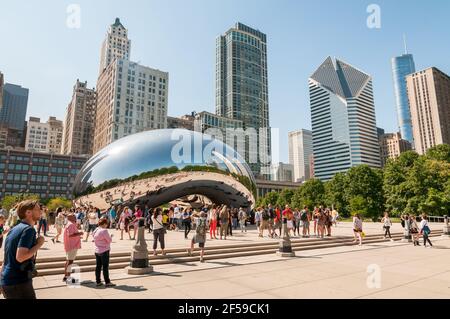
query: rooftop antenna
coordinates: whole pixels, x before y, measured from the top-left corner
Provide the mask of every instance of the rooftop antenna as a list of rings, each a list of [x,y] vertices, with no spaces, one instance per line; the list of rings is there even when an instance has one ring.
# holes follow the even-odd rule
[[[405,54],[408,54],[407,45],[406,36],[407,35],[403,34],[403,38],[405,51]]]

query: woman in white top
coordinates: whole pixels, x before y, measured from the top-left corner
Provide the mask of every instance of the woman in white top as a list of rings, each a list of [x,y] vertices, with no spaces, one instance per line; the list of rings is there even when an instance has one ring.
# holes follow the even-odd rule
[[[419,231],[419,226],[417,225],[416,218],[415,216],[410,216],[410,232],[412,236],[414,244],[414,246],[420,246],[419,241],[420,234]]]
[[[390,231],[390,229],[392,225],[392,223],[387,212],[385,212],[384,216],[381,221],[381,222],[383,225],[383,229],[385,230],[384,239],[388,238],[387,237],[388,234],[391,241],[393,241]]]
[[[94,231],[97,227],[98,223],[98,215],[95,210],[96,209],[91,209],[87,216],[88,220],[88,228],[86,234],[86,239],[83,241],[87,242],[89,237],[89,234]]]
[[[158,207],[154,211],[152,218],[153,228],[153,234],[154,238],[153,245],[153,256],[156,256],[157,254],[156,250],[158,241],[159,240],[161,248],[162,254],[162,255],[166,255],[165,250],[165,242],[164,238],[166,231],[166,230],[163,224],[162,213],[162,209]]]
[[[359,239],[359,246],[363,245],[362,244],[362,227],[363,225],[362,220],[359,214],[355,214],[354,218],[353,219],[353,228],[355,239],[353,242],[357,242],[357,239]]]
[[[429,235],[431,232],[431,231],[428,224],[428,216],[425,214],[422,215],[422,220],[420,224],[420,231],[423,236],[425,249],[427,247],[426,245],[428,241],[430,248],[433,246],[430,240],[429,239]]]

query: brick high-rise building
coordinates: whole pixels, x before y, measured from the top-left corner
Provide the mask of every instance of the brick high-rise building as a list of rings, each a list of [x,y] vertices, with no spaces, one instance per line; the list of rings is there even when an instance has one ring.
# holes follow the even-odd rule
[[[93,142],[95,119],[95,113],[97,97],[95,90],[87,88],[87,82],[80,82],[78,79],[74,86],[72,99],[67,108],[64,125],[64,129],[62,150],[62,154],[71,155],[86,155],[91,156],[93,153]]]
[[[430,148],[440,144],[450,144],[450,77],[435,67],[433,67],[412,74],[406,77],[409,102],[411,109],[414,142],[415,150],[420,154],[424,154]]]

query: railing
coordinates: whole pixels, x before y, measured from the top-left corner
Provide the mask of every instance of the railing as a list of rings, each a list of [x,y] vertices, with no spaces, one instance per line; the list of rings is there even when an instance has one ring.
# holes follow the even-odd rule
[[[430,223],[445,223],[445,217],[443,216],[428,216],[428,219]]]

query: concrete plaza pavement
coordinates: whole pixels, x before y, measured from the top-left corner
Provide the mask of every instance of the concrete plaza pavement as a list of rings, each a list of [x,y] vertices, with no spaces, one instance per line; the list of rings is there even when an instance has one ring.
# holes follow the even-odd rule
[[[282,258],[275,255],[265,255],[231,258],[224,260],[211,260],[204,263],[190,262],[155,266],[154,273],[147,276],[129,276],[122,270],[111,270],[111,278],[118,286],[113,288],[95,288],[95,277],[93,273],[80,273],[81,285],[67,286],[61,282],[60,276],[35,277],[34,284],[38,298],[77,299],[83,298],[130,299],[168,299],[223,298],[227,299],[264,298],[386,298],[450,298],[450,238],[433,237],[434,248],[415,247],[409,243],[389,242],[363,245],[362,247],[350,246],[296,252],[296,258]],[[251,231],[244,235],[237,232],[233,241],[272,240],[267,238],[259,238]],[[182,233],[169,233],[169,242],[172,235],[173,244],[187,245],[188,241],[184,240]],[[367,233],[381,233],[380,224],[367,223],[364,228]],[[352,225],[345,223],[333,229],[337,235],[340,229],[348,235]],[[207,245],[219,245],[222,241],[208,241]],[[431,228],[438,233],[440,227],[436,226]],[[395,224],[396,232],[400,231],[400,226]],[[131,245],[130,241],[121,245]]]

